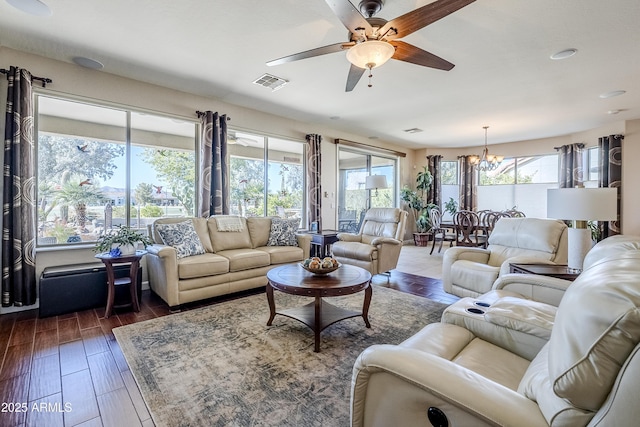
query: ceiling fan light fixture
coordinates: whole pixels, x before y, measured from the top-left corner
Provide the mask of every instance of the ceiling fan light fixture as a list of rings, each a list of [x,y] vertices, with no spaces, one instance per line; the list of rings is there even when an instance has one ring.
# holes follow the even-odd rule
[[[378,40],[369,40],[355,45],[348,50],[346,56],[349,62],[358,67],[364,69],[371,69],[379,67],[388,61],[395,54],[395,49],[390,43]]]

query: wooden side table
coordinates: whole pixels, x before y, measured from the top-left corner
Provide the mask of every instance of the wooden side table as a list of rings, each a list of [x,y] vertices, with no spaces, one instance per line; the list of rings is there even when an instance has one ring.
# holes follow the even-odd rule
[[[338,241],[337,235],[339,231],[333,230],[325,230],[318,232],[307,232],[312,235],[311,245],[315,246],[314,247],[314,253],[321,258],[331,256],[331,245]]]
[[[142,250],[138,250],[135,254],[116,257],[112,256],[108,253],[97,254],[95,257],[99,259],[105,264],[107,275],[107,282],[108,288],[107,303],[105,313],[105,318],[109,318],[114,308],[119,308],[131,306],[135,312],[139,312],[140,308],[137,296],[137,275],[140,261],[147,251]],[[130,294],[130,302],[115,305],[116,286],[129,286]],[[115,279],[114,268],[114,264],[125,264],[130,262],[129,276]]]
[[[571,281],[575,280],[579,276],[580,272],[570,268],[566,265],[542,264],[528,264],[510,263],[510,273],[533,274],[558,278]]]

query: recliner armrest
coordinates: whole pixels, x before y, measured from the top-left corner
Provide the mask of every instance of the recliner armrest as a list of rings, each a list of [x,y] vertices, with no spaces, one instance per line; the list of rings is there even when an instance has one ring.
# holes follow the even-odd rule
[[[547,426],[546,421],[535,402],[472,371],[443,358],[419,350],[390,345],[374,345],[365,350],[355,362],[352,380],[351,401],[352,427],[365,426],[365,420],[376,421],[376,425],[425,425],[428,407],[438,407],[446,414],[450,425],[476,425],[485,423],[495,425],[516,425],[524,427]]]
[[[342,241],[351,242],[361,242],[361,235],[357,234],[347,233],[338,233],[337,236],[338,240]]]
[[[559,304],[566,290],[572,283],[571,281],[552,277],[530,274],[517,274],[506,274],[499,277],[494,283],[492,287],[493,290],[505,290],[517,293],[528,299],[552,305],[557,307]]]
[[[402,245],[402,242],[393,238],[383,237],[376,237],[371,241],[371,245],[375,246],[387,243],[388,244],[398,245]]]

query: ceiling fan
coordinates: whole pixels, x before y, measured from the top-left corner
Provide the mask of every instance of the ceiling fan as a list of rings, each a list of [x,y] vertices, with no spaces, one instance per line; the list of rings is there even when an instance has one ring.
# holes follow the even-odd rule
[[[251,144],[252,143],[256,144],[256,141],[250,138],[238,137],[235,132],[229,132],[227,136],[227,143],[231,145],[238,144],[242,146],[247,146]]]
[[[378,67],[390,59],[394,59],[432,68],[448,71],[455,67],[452,63],[408,43],[398,40],[470,4],[476,0],[438,0],[389,21],[373,16],[383,8],[384,0],[362,0],[359,4],[360,11],[348,0],[325,0],[329,6],[349,31],[349,41],[317,48],[291,55],[267,62],[267,66],[272,66],[331,53],[347,50],[347,58],[351,63],[346,84],[346,92],[352,91],[366,70],[370,71],[369,78],[371,78],[371,69]]]

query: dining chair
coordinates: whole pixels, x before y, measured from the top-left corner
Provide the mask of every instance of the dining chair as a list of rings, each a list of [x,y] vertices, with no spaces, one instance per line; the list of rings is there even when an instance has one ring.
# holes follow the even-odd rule
[[[448,229],[442,226],[442,219],[443,213],[437,208],[432,208],[429,213],[430,220],[431,224],[431,230],[433,241],[432,247],[430,252],[430,256],[433,253],[438,236],[440,235],[440,243],[438,253],[440,253],[444,242],[445,241],[451,242],[450,245],[457,239],[455,233],[448,232]]]
[[[467,246],[471,247],[484,246],[486,240],[485,236],[479,235],[479,230],[481,227],[477,213],[469,210],[462,210],[453,215],[453,220],[456,236],[455,244],[458,246]]]

